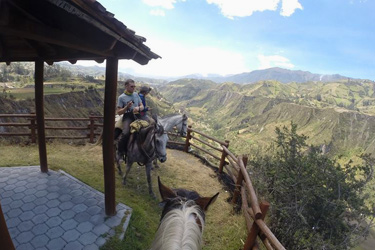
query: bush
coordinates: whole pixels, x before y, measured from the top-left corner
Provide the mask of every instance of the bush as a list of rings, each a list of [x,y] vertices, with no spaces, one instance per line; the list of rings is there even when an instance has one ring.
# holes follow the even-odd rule
[[[272,205],[268,223],[275,235],[287,249],[348,249],[355,244],[357,239],[361,236],[365,236],[368,232],[368,224],[367,219],[374,215],[374,204],[366,204],[366,198],[364,194],[364,189],[372,177],[374,159],[367,155],[362,155],[363,165],[355,165],[350,161],[342,167],[335,161],[320,153],[318,147],[311,146],[307,147],[306,142],[307,136],[297,134],[297,125],[292,123],[290,131],[287,127],[276,128],[277,138],[274,147],[269,150],[271,154],[264,156],[258,156],[250,162],[254,166],[255,176],[254,181],[257,182],[254,186],[260,187],[259,191]]]

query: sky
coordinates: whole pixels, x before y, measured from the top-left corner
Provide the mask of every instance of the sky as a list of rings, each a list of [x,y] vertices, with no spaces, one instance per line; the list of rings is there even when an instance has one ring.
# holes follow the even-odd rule
[[[210,74],[223,75],[238,74],[255,70],[277,67],[293,70],[301,70],[319,74],[339,74],[348,77],[375,80],[375,0],[97,0],[120,21],[137,34],[147,39],[145,45],[163,58],[151,61],[146,65],[140,65],[130,60],[119,60],[119,71],[138,76],[165,77],[185,76],[191,74],[200,74],[205,76]],[[95,63],[79,61],[80,65],[91,65]]]

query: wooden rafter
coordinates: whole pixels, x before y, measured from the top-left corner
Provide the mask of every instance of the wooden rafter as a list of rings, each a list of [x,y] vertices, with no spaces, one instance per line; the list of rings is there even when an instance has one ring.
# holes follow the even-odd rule
[[[0,33],[4,33],[26,39],[35,40],[40,42],[49,43],[65,47],[76,49],[82,51],[87,52],[106,57],[109,56],[113,56],[113,52],[107,51],[103,51],[107,48],[102,48],[99,44],[95,44],[74,36],[72,34],[59,30],[45,26],[41,26],[36,23],[29,20],[23,20],[24,22],[19,24],[13,23],[12,25],[4,26],[0,26]]]

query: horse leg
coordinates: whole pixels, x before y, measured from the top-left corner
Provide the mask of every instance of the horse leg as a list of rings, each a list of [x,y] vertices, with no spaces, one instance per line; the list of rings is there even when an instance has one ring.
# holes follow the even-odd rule
[[[132,164],[132,162],[128,161],[126,165],[126,171],[124,177],[123,175],[123,179],[122,184],[125,185],[126,185],[126,180],[127,176],[130,171]]]
[[[157,198],[156,197],[152,189],[152,185],[151,174],[152,163],[150,162],[145,165],[146,171],[147,180],[148,184],[149,193],[153,198]]]
[[[153,162],[153,168],[159,168],[158,161],[156,158]]]
[[[116,150],[115,157],[115,161],[117,166],[118,172],[118,173],[121,177],[123,174],[121,167],[121,161],[120,163],[122,155],[117,151]]]

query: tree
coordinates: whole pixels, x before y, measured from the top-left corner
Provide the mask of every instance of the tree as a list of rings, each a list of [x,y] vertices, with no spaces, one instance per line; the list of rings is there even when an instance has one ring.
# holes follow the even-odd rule
[[[318,147],[311,146],[307,147],[306,136],[297,134],[297,125],[292,123],[290,131],[287,127],[276,128],[277,139],[274,146],[271,150],[272,154],[255,157],[251,162],[254,167],[255,176],[254,175],[255,186],[259,187],[259,191],[272,205],[268,223],[276,236],[287,249],[348,249],[353,246],[360,237],[368,233],[368,224],[373,222],[368,220],[374,215],[374,205],[364,194],[365,187],[372,178],[374,159],[367,155],[362,155],[363,165],[355,165],[350,161],[342,167],[335,161],[320,153]]]

